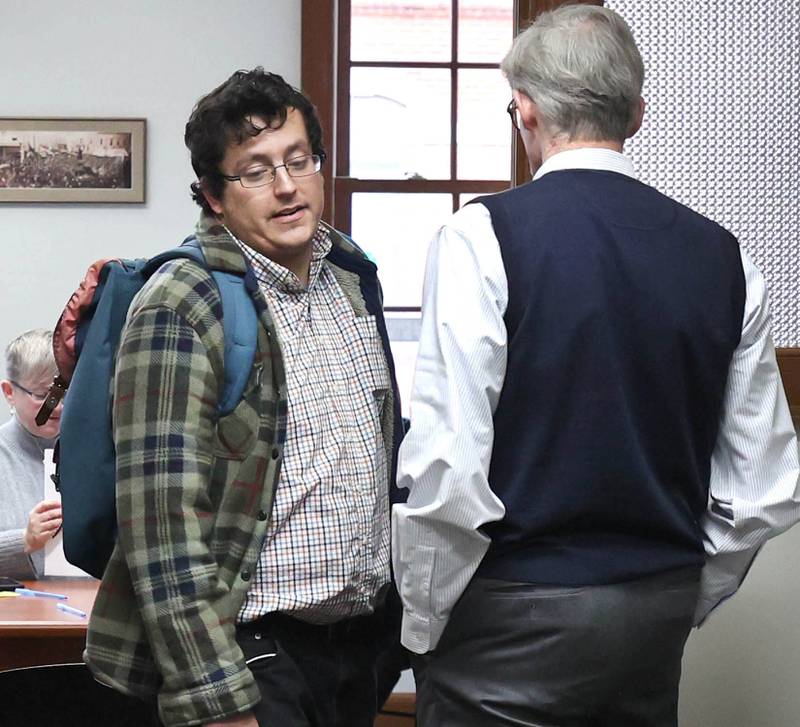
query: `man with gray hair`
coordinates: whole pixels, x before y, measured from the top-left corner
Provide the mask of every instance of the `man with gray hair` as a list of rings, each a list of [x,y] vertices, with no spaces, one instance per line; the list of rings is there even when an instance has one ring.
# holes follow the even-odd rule
[[[622,153],[624,140],[638,131],[644,113],[642,60],[626,22],[609,9],[577,4],[546,13],[516,39],[502,66],[513,93],[508,109],[535,175],[531,183],[469,204],[436,234],[428,256],[420,347],[411,406],[411,428],[401,448],[399,485],[410,489],[408,503],[394,506],[394,567],[404,604],[403,643],[414,653],[420,726],[508,725],[620,727],[676,725],[681,656],[689,630],[738,588],[760,545],[799,518],[797,445],[775,358],[764,279],[729,231],[636,180],[632,164]]]

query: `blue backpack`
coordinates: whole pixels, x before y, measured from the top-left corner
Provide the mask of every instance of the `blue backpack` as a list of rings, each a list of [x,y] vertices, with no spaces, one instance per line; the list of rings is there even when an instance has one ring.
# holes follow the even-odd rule
[[[54,349],[59,372],[36,418],[38,425],[45,423],[67,390],[55,454],[56,472],[53,478],[62,498],[64,552],[67,560],[95,577],[101,577],[115,545],[117,532],[115,497],[116,469],[111,416],[112,380],[120,337],[130,303],[151,275],[166,262],[178,258],[188,258],[207,268],[199,243],[191,236],[180,246],[149,259],[99,261],[90,268],[86,277],[65,308],[54,331]],[[244,285],[243,276],[227,272],[210,270],[220,293],[223,312],[224,346],[224,388],[216,409],[219,417],[229,414],[239,403],[251,370],[256,347],[257,316],[253,302]]]

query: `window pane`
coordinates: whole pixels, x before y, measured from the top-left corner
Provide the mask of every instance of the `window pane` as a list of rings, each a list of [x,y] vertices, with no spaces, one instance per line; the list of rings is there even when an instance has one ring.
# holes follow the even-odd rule
[[[387,312],[386,317],[386,324],[395,366],[397,383],[400,395],[402,415],[410,417],[409,403],[412,387],[415,364],[418,351],[421,325],[421,314],[417,312],[412,313],[404,312]]]
[[[352,197],[352,234],[354,239],[377,263],[384,294],[384,306],[420,306],[425,263],[428,247],[433,235],[452,213],[452,195],[446,194],[354,193]]]
[[[511,46],[513,35],[513,0],[459,0],[458,20],[459,24],[458,41],[458,61],[463,62],[499,63]]]
[[[485,70],[467,69],[458,72],[458,115],[457,136],[458,150],[457,171],[458,179],[511,180],[511,122],[505,110],[511,97],[509,86],[498,69]]]
[[[403,341],[391,341],[390,345],[394,360],[396,377],[400,398],[402,415],[410,419],[410,410],[409,405],[413,382],[416,360],[419,346],[419,342]]]
[[[415,0],[410,2],[399,0],[351,0],[351,61],[406,61],[449,62],[451,57],[451,2],[444,0]]]
[[[450,178],[450,74],[448,70],[404,68],[353,68],[351,72],[350,145],[350,175],[358,178],[375,179],[401,179],[408,178],[445,179]]]

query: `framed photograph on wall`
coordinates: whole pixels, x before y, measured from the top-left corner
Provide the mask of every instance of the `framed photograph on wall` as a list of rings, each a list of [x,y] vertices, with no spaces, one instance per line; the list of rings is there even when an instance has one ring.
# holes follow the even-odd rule
[[[0,118],[0,202],[46,202],[141,203],[145,201],[145,163],[146,119],[74,118]]]

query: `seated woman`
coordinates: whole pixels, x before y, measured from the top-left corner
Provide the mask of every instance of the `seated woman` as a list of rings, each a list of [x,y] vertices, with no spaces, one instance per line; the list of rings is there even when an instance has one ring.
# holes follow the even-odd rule
[[[57,369],[53,356],[51,332],[38,329],[24,333],[12,341],[6,349],[6,378],[0,381],[0,386],[11,408],[12,419],[0,427],[0,575],[31,579],[43,574],[44,546],[58,530],[63,520],[59,501],[43,501],[44,451],[53,447],[59,430],[61,403],[47,423],[42,427],[36,426],[35,417]]]

